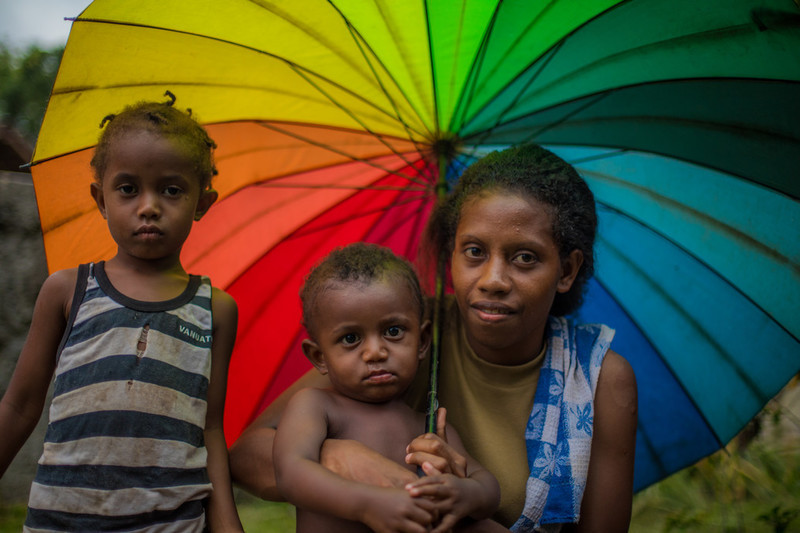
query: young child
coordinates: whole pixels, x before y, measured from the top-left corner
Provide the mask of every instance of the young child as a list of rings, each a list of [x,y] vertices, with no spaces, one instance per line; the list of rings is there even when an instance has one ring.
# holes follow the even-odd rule
[[[278,488],[289,501],[297,506],[297,532],[349,532],[367,529],[352,522],[361,522],[374,531],[428,531],[431,524],[435,532],[451,530],[462,518],[483,519],[493,514],[500,498],[496,479],[467,455],[453,429],[447,428],[450,443],[466,458],[466,478],[435,472],[402,488],[380,488],[343,479],[320,465],[320,448],[326,439],[352,439],[411,469],[405,462],[406,446],[424,429],[424,415],[411,410],[402,398],[427,350],[430,339],[430,322],[423,320],[424,305],[419,283],[411,265],[386,249],[374,245],[356,244],[334,251],[310,273],[301,292],[304,325],[310,337],[303,342],[303,351],[319,372],[330,379],[330,389],[305,388],[293,396],[281,418],[273,449]]]
[[[212,151],[216,144],[191,116],[172,107],[172,103],[138,103],[107,119],[91,163],[96,176],[90,190],[117,246],[117,254],[110,260],[55,272],[45,281],[38,297],[29,333],[10,384],[0,406],[0,477],[30,434],[41,414],[50,380],[55,372],[54,391],[43,452],[31,490],[25,531],[136,531],[156,528],[160,531],[242,530],[233,500],[222,424],[228,361],[236,335],[237,307],[231,296],[211,286],[208,278],[187,274],[180,262],[180,252],[194,221],[200,219],[218,197],[209,186],[214,170]]]

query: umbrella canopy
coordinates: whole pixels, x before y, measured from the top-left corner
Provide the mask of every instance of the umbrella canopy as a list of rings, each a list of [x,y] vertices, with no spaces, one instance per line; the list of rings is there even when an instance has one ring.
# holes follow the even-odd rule
[[[333,247],[360,240],[381,243],[412,259],[441,178],[452,184],[464,168],[488,150],[526,142],[542,143],[575,165],[596,194],[600,219],[597,272],[578,318],[607,323],[618,330],[613,346],[636,370],[640,399],[635,484],[639,489],[717,449],[731,438],[800,368],[800,178],[800,8],[791,0],[465,1],[299,0],[269,2],[265,0],[142,0],[136,3],[96,0],[75,20],[40,133],[32,168],[50,270],[113,256],[115,248],[88,192],[91,175],[88,163],[102,117],[138,100],[156,100],[169,90],[204,123],[217,144],[219,201],[194,228],[182,255],[187,270],[206,274],[235,297],[240,307],[239,335],[231,363],[225,430],[230,443],[265,405],[310,367],[302,355],[298,289],[307,270]]]

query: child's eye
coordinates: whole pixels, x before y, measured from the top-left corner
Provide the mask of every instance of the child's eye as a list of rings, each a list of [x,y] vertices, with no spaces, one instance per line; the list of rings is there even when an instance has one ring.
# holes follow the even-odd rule
[[[136,193],[136,188],[134,185],[130,184],[122,184],[117,187],[117,189],[121,194],[126,195],[131,195]]]
[[[405,328],[398,326],[391,326],[385,330],[385,335],[389,338],[398,339],[404,334]]]
[[[183,189],[180,187],[172,185],[173,186],[167,186],[164,190],[164,195],[169,196],[173,197],[181,195],[183,193]]]
[[[359,341],[359,336],[354,333],[349,333],[341,336],[340,342],[346,346],[351,346],[355,344]]]

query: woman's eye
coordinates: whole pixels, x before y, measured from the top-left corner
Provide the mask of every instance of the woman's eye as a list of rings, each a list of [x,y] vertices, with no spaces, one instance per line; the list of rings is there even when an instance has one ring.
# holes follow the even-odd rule
[[[386,329],[386,333],[387,337],[392,338],[397,338],[401,337],[405,329],[399,326],[392,326]]]
[[[515,256],[515,262],[527,265],[535,263],[537,259],[535,255],[527,252],[523,252]]]
[[[473,246],[465,249],[465,255],[470,258],[477,258],[482,256],[482,251],[479,247]]]
[[[352,345],[358,342],[359,338],[357,334],[353,333],[349,333],[345,335],[341,338],[341,342],[346,345]]]

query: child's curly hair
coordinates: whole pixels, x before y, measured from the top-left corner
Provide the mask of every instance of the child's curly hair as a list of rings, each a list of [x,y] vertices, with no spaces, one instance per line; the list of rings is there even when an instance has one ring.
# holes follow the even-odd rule
[[[425,232],[425,248],[431,255],[422,259],[432,263],[440,251],[444,251],[449,259],[453,251],[455,236],[463,205],[468,199],[489,191],[504,191],[526,195],[548,205],[553,224],[552,233],[563,261],[575,248],[583,253],[583,263],[569,292],[556,294],[550,313],[556,316],[567,315],[577,310],[582,303],[586,283],[594,271],[594,246],[597,224],[597,218],[594,197],[588,186],[571,165],[551,152],[537,145],[528,144],[489,154],[472,165],[466,170],[452,192],[434,208]]]
[[[209,136],[206,130],[191,115],[191,110],[184,112],[174,107],[175,97],[168,90],[166,94],[171,100],[167,102],[141,102],[125,107],[121,113],[106,116],[100,124],[102,130],[91,163],[97,182],[101,182],[106,169],[111,145],[119,136],[133,131],[142,130],[157,133],[179,142],[189,153],[190,158],[195,164],[196,173],[200,180],[201,190],[207,189],[210,185],[212,177],[218,173],[214,165],[213,150],[218,146]]]
[[[374,244],[362,243],[354,243],[347,246],[335,249],[324,258],[310,271],[300,292],[303,311],[302,322],[308,334],[313,338],[315,334],[314,329],[313,317],[317,299],[330,282],[354,282],[366,284],[392,277],[404,282],[408,287],[414,301],[418,306],[420,320],[424,315],[425,305],[419,281],[413,266],[405,259],[396,255],[388,248]]]

